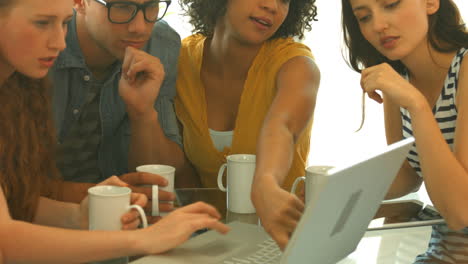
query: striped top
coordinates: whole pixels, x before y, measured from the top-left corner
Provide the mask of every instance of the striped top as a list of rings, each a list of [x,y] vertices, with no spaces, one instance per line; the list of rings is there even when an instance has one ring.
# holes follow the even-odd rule
[[[435,225],[432,232],[428,250],[423,254],[418,256],[415,263],[433,263],[441,259],[445,263],[468,263],[468,228],[458,231],[451,230],[445,225]],[[467,48],[461,48],[457,53],[452,62],[441,93],[433,109],[434,116],[447,143],[453,152],[453,146],[457,117],[456,96],[459,76],[459,71],[463,58],[468,52]],[[400,109],[402,119],[403,137],[406,138],[413,136],[412,130],[410,113],[405,109]],[[416,171],[419,176],[422,176],[416,145],[413,145],[408,155],[407,159],[412,168]],[[409,79],[406,73],[405,78]]]
[[[76,120],[71,127],[72,128],[57,147],[57,165],[62,175],[63,179],[67,181],[96,183],[103,180],[102,174],[99,168],[98,161],[98,152],[101,140],[101,118],[99,108],[101,89],[104,85],[104,81],[92,80],[93,84],[89,88],[86,94],[86,102],[78,109],[72,109],[69,107],[68,111],[73,111],[76,117]]]

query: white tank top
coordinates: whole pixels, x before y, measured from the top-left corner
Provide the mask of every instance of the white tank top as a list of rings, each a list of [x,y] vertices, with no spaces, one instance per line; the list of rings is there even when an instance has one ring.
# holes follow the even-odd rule
[[[209,130],[209,131],[213,144],[218,151],[221,152],[223,151],[225,147],[231,147],[232,143],[232,140],[234,131],[217,131],[210,129]]]

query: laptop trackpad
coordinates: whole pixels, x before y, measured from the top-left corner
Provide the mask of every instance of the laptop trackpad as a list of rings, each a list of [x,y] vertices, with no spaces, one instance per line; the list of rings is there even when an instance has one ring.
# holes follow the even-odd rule
[[[240,241],[221,239],[216,239],[211,241],[198,241],[198,243],[193,243],[187,248],[183,245],[173,250],[172,250],[171,254],[197,256],[195,255],[203,256],[212,257],[210,258],[222,256],[228,254],[232,254],[232,252],[236,251],[242,247],[243,243]]]

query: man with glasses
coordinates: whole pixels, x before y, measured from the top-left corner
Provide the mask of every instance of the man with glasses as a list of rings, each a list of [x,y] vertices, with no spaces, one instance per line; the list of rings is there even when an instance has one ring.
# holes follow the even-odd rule
[[[148,174],[134,172],[136,167],[143,164],[168,164],[180,169],[185,163],[181,145],[181,140],[173,107],[173,100],[175,93],[176,67],[180,45],[180,36],[163,20],[171,0],[75,0],[75,13],[73,19],[69,25],[66,39],[67,47],[59,56],[50,74],[54,87],[53,100],[58,142],[57,151],[57,165],[66,181],[63,185],[61,199],[67,201],[80,201],[87,193],[88,187],[113,175],[118,175],[136,191],[145,193],[151,199],[151,188],[135,188],[136,185],[166,185],[164,178]],[[175,200],[175,194],[159,191],[159,200]],[[172,205],[168,203],[160,204],[160,211],[168,211],[172,209]]]

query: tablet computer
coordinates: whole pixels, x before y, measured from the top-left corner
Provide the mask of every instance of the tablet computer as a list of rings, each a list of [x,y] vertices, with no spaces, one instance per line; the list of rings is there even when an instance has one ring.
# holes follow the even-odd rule
[[[432,205],[424,205],[420,200],[398,200],[400,201],[383,202],[376,215],[369,225],[367,231],[376,230],[383,230],[387,229],[411,227],[424,226],[428,226],[440,224],[445,224],[444,220],[437,210]]]

